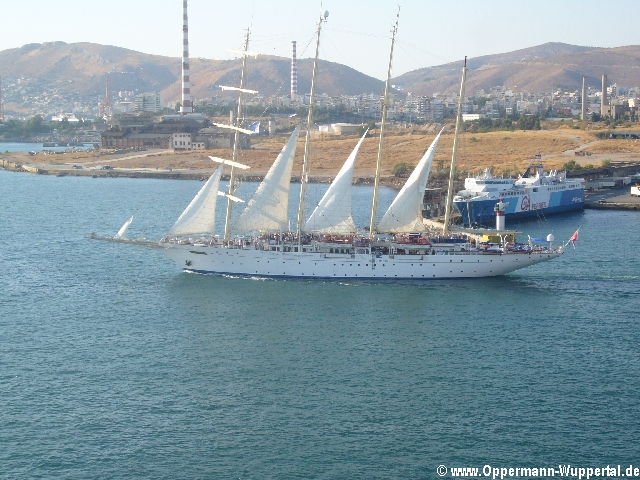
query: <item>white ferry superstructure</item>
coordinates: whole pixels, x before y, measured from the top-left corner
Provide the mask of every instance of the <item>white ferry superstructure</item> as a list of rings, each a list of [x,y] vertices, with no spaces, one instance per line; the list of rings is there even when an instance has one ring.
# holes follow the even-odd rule
[[[492,222],[494,217],[494,205],[502,198],[507,205],[505,215],[509,220],[533,217],[583,209],[585,201],[584,190],[584,178],[567,178],[566,173],[557,171],[545,172],[540,161],[530,165],[524,174],[517,179],[511,178],[496,178],[492,176],[490,170],[486,169],[483,175],[465,180],[465,188],[454,196],[453,202],[460,213],[464,225],[486,224]]]

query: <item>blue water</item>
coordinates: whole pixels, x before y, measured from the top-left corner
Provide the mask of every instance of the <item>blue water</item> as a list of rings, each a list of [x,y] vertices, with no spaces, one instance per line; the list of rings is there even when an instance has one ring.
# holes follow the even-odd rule
[[[38,143],[30,143],[8,142],[0,142],[0,153],[11,152],[40,152],[44,150],[58,151],[62,151],[67,150],[72,148],[76,150],[85,150],[92,147],[88,146],[80,147],[44,147],[42,142]]]
[[[201,182],[41,176],[0,171],[0,478],[437,478],[437,466],[541,467],[566,463],[587,467],[637,463],[640,428],[640,328],[638,321],[640,278],[637,231],[640,218],[636,212],[585,211],[512,226],[537,237],[551,233],[565,240],[580,226],[580,240],[560,258],[500,278],[414,282],[350,282],[246,279],[185,274],[155,249],[86,240],[86,233],[112,234],[138,208],[131,236],[146,227],[149,239],[163,235],[200,187]],[[357,199],[370,199],[370,190],[364,186],[353,193]],[[366,224],[366,206],[356,212],[356,224]],[[246,199],[256,184],[245,184],[238,194]],[[382,203],[388,205],[394,191],[384,190]],[[310,196],[317,197],[326,186],[315,186]]]

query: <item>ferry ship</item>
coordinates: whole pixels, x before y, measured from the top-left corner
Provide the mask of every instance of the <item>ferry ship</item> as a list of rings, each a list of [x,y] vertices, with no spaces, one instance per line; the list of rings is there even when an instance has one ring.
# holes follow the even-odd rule
[[[517,219],[542,216],[563,212],[584,209],[584,178],[567,178],[566,172],[551,171],[545,172],[540,159],[540,155],[536,155],[534,162],[530,164],[525,173],[517,178],[495,178],[487,168],[482,176],[465,179],[465,189],[454,196],[453,202],[462,217],[463,224],[467,226],[480,225],[491,223],[495,217],[494,206],[501,199],[506,203],[505,214],[508,219]]]

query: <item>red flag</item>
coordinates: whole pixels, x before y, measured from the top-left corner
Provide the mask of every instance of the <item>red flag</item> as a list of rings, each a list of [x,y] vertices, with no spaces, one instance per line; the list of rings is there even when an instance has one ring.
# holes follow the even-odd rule
[[[579,229],[570,237],[570,241],[575,248],[575,243],[578,239],[579,235]]]

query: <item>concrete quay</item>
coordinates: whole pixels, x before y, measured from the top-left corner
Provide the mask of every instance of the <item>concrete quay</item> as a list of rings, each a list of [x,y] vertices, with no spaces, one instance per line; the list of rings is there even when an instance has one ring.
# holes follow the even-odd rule
[[[585,192],[585,208],[589,209],[614,210],[632,210],[636,211],[640,210],[640,197],[630,195],[630,186],[623,189],[609,189],[590,192]]]

